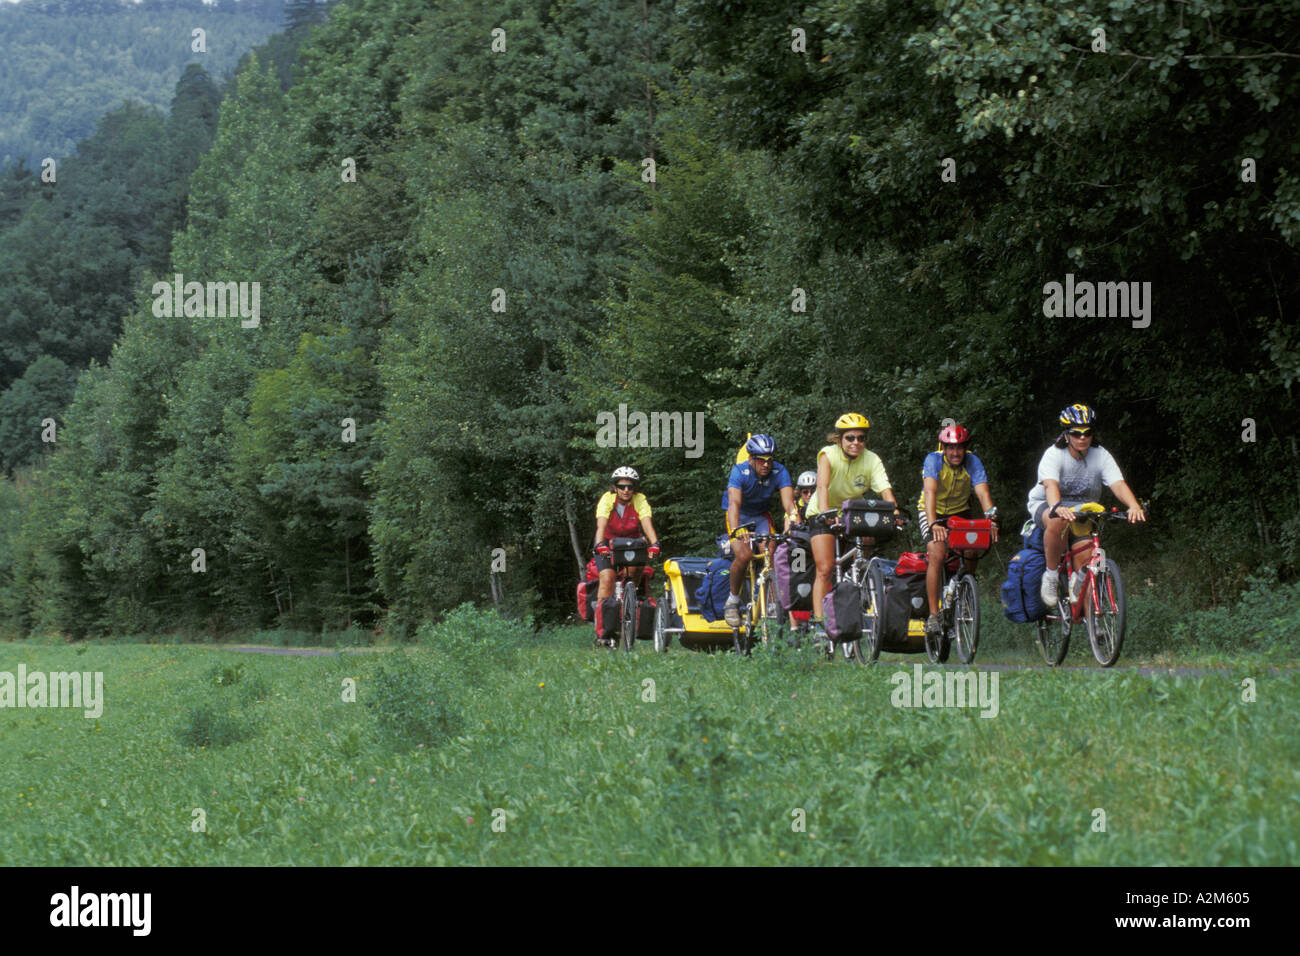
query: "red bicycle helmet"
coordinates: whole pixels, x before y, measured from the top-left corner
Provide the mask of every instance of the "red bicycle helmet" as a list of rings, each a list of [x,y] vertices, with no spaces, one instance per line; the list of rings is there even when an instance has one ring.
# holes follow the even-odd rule
[[[959,425],[954,424],[946,427],[941,430],[938,437],[940,444],[967,444],[970,440],[970,431]]]

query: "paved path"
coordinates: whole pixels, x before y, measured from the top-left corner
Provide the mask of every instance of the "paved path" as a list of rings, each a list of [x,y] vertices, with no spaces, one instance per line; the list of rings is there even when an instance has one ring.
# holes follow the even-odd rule
[[[352,647],[339,649],[274,647],[245,645],[193,645],[211,650],[228,651],[285,656],[339,656],[343,654],[358,654],[386,652],[392,648],[360,647]]]

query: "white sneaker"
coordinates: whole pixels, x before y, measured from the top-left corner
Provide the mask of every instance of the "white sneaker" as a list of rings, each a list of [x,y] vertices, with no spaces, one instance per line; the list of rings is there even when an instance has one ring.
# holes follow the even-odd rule
[[[1070,577],[1068,593],[1069,595],[1069,603],[1073,604],[1077,603],[1085,578],[1084,572],[1075,570]]]
[[[741,619],[739,611],[739,602],[738,597],[733,595],[729,598],[724,606],[724,620],[729,627],[735,628],[740,627]]]
[[[1056,570],[1048,569],[1042,576],[1040,588],[1040,596],[1049,609],[1054,609],[1058,604],[1058,578]]]

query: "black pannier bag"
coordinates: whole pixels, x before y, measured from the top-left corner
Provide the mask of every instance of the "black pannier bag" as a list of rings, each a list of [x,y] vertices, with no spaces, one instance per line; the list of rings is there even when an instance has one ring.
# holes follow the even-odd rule
[[[876,499],[848,499],[841,504],[841,511],[843,519],[843,535],[851,537],[872,537],[879,543],[889,540],[895,533],[894,517],[895,505],[887,501]]]
[[[611,551],[611,562],[615,568],[642,566],[648,564],[648,541],[643,538],[613,538],[609,544]]]
[[[652,639],[654,635],[655,619],[657,611],[657,605],[652,597],[638,601],[636,609],[635,634],[638,639]]]
[[[614,597],[610,597],[596,603],[596,614],[595,627],[598,638],[615,639],[619,637],[620,619],[620,601]]]

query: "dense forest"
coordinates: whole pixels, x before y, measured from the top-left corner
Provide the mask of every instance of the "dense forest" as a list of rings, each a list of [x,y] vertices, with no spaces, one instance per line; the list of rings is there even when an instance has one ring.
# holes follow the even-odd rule
[[[285,0],[139,0],[22,0],[18,3],[0,2],[0,167],[20,163],[35,167],[43,158],[69,156],[77,143],[91,134],[103,114],[127,101],[165,109],[186,65],[199,64],[218,81],[234,69],[242,55],[285,24]],[[202,43],[192,34],[195,29],[203,30]]]
[[[168,117],[133,107],[108,114],[76,155],[96,193],[9,174],[0,190],[5,452],[11,478],[0,483],[0,630],[88,635],[388,624],[398,631],[466,600],[488,600],[492,550],[506,549],[505,594],[520,609],[565,614],[598,494],[616,464],[638,467],[668,553],[708,553],[728,464],[747,431],[771,432],[792,472],[808,468],[837,414],[860,410],[902,500],[916,500],[921,460],[945,416],[971,426],[1000,508],[1018,519],[1060,407],[1081,400],[1100,410],[1100,436],[1158,520],[1115,538],[1170,595],[1197,604],[1231,597],[1251,573],[1300,570],[1300,448],[1293,430],[1300,365],[1300,2],[1058,2],[813,0],[809,3],[619,0],[343,0],[297,44],[270,43],[247,58],[215,114],[209,80],[191,72]],[[598,416],[620,409],[704,414],[703,455],[674,448],[603,448],[596,441]],[[261,322],[158,308],[154,282],[258,283]],[[1047,315],[1048,285],[1149,282],[1148,315]]]

